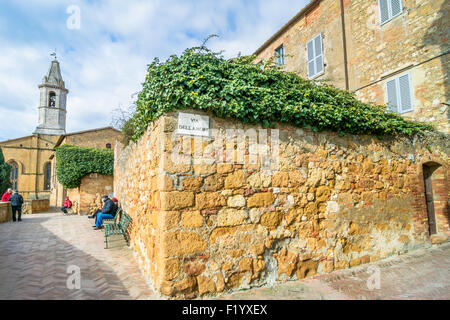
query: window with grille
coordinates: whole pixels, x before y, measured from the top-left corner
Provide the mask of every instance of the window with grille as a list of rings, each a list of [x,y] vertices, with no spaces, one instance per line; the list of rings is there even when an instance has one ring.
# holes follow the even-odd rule
[[[10,178],[11,186],[12,190],[18,190],[18,164],[14,161],[9,162],[9,163],[11,167]]]
[[[50,190],[51,186],[51,163],[46,163],[44,167],[44,190]]]
[[[308,71],[308,78],[312,78],[324,72],[323,46],[322,45],[322,36],[323,35],[319,34],[307,43],[306,47],[307,53],[307,57],[308,63],[307,61]]]
[[[380,16],[380,24],[382,25],[387,22],[391,20],[402,13],[403,9],[401,0],[378,0],[379,4]]]
[[[280,65],[284,65],[284,47],[282,44],[281,46],[277,48],[274,52],[274,54],[278,64]]]
[[[406,73],[387,81],[386,83],[387,101],[389,110],[396,113],[402,113],[409,112],[413,110],[413,98],[411,80],[410,74]]]

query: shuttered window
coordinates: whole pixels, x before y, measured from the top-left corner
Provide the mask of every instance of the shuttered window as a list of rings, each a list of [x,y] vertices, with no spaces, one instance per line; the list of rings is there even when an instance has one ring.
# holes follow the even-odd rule
[[[307,51],[307,55],[308,77],[311,78],[322,73],[324,70],[323,48],[322,43],[322,38],[321,33],[307,43],[306,49]]]
[[[380,16],[380,21],[381,25],[389,21],[402,13],[403,9],[401,0],[378,0],[379,4]]]
[[[284,47],[282,44],[281,46],[277,48],[274,52],[274,54],[279,65],[284,65]]]
[[[410,75],[411,74],[407,73],[387,81],[386,83],[387,101],[389,110],[396,113],[403,113],[408,112],[413,110],[412,88]]]

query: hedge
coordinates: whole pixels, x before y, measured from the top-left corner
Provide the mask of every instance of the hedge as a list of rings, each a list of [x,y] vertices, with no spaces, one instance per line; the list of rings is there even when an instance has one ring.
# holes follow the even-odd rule
[[[64,145],[56,148],[56,154],[57,176],[58,180],[65,188],[70,189],[79,187],[81,183],[81,179],[85,176],[91,173],[97,173],[105,175],[113,175],[114,171],[114,151],[110,149],[91,148],[69,145]]]
[[[215,53],[203,46],[188,49],[180,56],[173,55],[163,63],[156,59],[148,66],[148,72],[136,102],[136,111],[130,122],[134,132],[132,140],[136,142],[144,132],[150,123],[166,112],[189,108],[212,112],[214,116],[237,119],[245,123],[258,123],[268,127],[274,127],[276,122],[286,123],[319,131],[327,130],[345,134],[402,135],[411,135],[433,129],[431,125],[413,121],[407,121],[399,115],[388,111],[385,105],[368,104],[358,101],[353,93],[333,87],[325,82],[319,83],[303,79],[296,74],[282,71],[272,60],[262,64],[254,64],[255,56],[250,56],[229,60],[225,60],[220,53]]]

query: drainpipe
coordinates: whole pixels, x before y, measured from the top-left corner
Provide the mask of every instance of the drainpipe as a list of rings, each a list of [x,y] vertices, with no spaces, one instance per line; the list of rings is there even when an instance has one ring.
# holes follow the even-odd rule
[[[342,33],[343,43],[344,64],[345,82],[345,87],[348,92],[349,89],[349,83],[348,66],[347,53],[346,36],[345,19],[344,4],[344,0],[340,0],[341,10]]]

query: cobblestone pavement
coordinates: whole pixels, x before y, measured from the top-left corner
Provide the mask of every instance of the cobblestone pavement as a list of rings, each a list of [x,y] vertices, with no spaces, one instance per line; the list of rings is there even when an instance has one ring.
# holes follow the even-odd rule
[[[46,213],[48,214],[24,215],[22,223],[10,222],[0,224],[0,299],[159,299],[148,287],[138,268],[131,251],[120,237],[112,238],[111,248],[105,251],[103,232],[93,230],[91,218],[75,216],[64,216],[60,213]],[[450,242],[430,248],[417,250],[404,255],[392,257],[378,262],[314,277],[300,281],[280,283],[272,287],[251,289],[226,295],[219,298],[225,300],[246,300],[351,299],[450,299]],[[73,265],[78,266],[81,272],[81,290],[71,290],[67,289],[68,267]],[[380,289],[368,290],[367,281],[373,274],[374,267],[378,267],[380,278]]]
[[[286,300],[298,300],[303,299],[314,300],[318,299],[359,300],[404,300],[409,299],[426,300],[450,300],[450,242],[430,248],[416,250],[404,255],[396,256],[373,263],[314,277],[304,280],[279,284],[270,288],[259,288],[224,296],[219,299],[246,300],[271,300],[275,299]],[[377,270],[379,270],[379,290],[376,281],[369,281],[373,291],[369,289],[368,280],[375,280]]]
[[[113,238],[110,249],[104,250],[104,231],[97,231],[92,228],[93,220],[83,216],[64,216],[60,213],[48,213],[22,216],[22,222],[9,222],[0,224],[0,299],[133,299],[154,299],[153,294],[142,277],[131,251],[120,237]],[[67,285],[67,280],[74,272],[68,268],[73,265],[79,267],[81,275],[81,290],[68,290]]]

